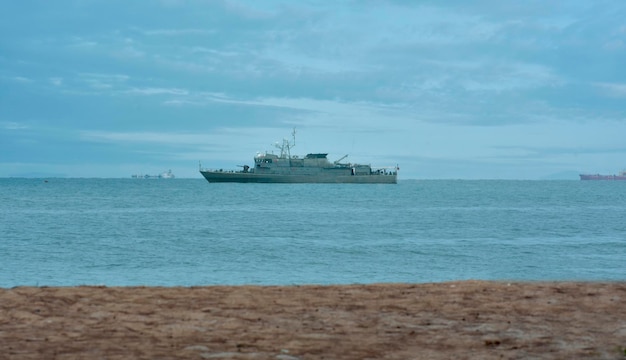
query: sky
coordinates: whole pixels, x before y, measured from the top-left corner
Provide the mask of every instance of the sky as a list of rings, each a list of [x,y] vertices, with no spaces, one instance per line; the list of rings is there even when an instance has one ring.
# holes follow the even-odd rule
[[[130,178],[132,174],[157,174],[171,169],[178,178],[201,178],[197,167],[232,169],[251,163],[258,152],[278,152],[274,144],[290,138],[295,127],[297,140],[291,154],[326,153],[331,161],[349,155],[344,161],[382,166],[400,166],[399,179],[577,179],[579,173],[617,173],[626,167],[626,0],[509,1],[505,0],[375,0],[352,1],[188,0],[22,0],[0,2],[0,177],[81,177]]]

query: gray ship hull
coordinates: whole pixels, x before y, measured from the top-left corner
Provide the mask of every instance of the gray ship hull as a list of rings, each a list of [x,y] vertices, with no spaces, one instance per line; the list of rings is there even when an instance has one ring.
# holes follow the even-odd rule
[[[299,175],[277,174],[260,174],[240,172],[226,172],[201,170],[200,172],[208,182],[213,183],[223,182],[236,183],[337,183],[360,184],[397,184],[397,174],[391,174],[353,175]]]

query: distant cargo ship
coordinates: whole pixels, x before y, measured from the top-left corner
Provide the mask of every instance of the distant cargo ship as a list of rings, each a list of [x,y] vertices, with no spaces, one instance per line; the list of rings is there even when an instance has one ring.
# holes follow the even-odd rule
[[[147,174],[145,175],[135,174],[131,176],[132,178],[139,179],[174,179],[175,177],[171,170],[166,171],[168,172],[164,172],[158,175],[151,175]]]
[[[611,175],[591,174],[580,174],[580,179],[583,180],[626,180],[626,170],[622,171],[620,171],[618,175]]]

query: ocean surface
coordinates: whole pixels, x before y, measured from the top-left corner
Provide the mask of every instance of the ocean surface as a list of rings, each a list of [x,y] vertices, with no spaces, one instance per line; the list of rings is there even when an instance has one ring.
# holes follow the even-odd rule
[[[402,180],[396,185],[261,184],[210,184],[203,179],[25,179],[3,178],[0,182],[0,287],[26,286],[121,285],[171,286],[260,284],[271,285],[401,282],[418,283],[471,279],[498,280],[526,280],[626,281],[626,182],[578,181],[522,181]]]

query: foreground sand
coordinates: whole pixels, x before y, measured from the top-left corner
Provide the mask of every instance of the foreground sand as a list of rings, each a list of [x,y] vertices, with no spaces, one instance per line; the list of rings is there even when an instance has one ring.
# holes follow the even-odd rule
[[[22,287],[0,290],[0,359],[169,359],[173,358],[210,359],[483,359],[626,359],[626,283],[512,283],[465,281],[433,284],[390,284],[331,286],[288,286],[284,287],[226,286],[181,288],[139,287],[74,287],[52,288]]]

